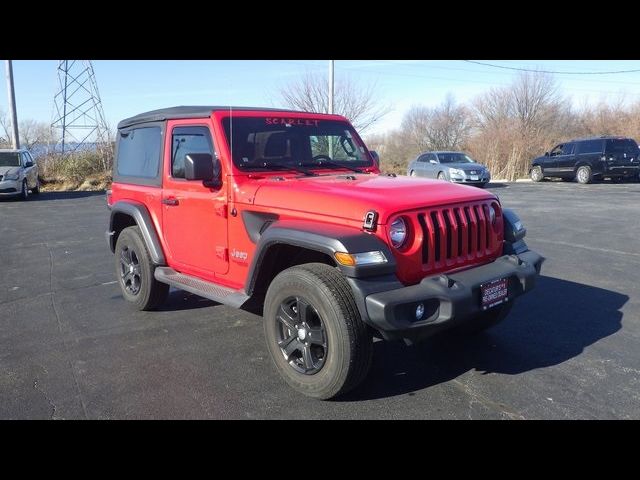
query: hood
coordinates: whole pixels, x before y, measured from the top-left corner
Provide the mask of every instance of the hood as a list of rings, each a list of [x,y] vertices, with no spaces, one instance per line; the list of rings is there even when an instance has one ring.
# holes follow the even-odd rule
[[[451,163],[441,164],[445,167],[460,169],[467,171],[468,170],[483,170],[485,169],[484,165],[478,163],[474,163],[463,162],[459,163]]]
[[[22,167],[14,166],[0,166],[0,175],[3,175],[17,173],[20,169]]]
[[[498,197],[488,192],[475,187],[446,183],[442,181],[400,176],[390,177],[381,175],[347,174],[313,177],[288,177],[277,181],[272,178],[263,180],[255,193],[254,204],[275,209],[279,208],[312,214],[325,215],[358,221],[362,221],[366,212],[374,209],[379,215],[379,223],[385,224],[390,215],[403,211],[432,206],[437,206]]]

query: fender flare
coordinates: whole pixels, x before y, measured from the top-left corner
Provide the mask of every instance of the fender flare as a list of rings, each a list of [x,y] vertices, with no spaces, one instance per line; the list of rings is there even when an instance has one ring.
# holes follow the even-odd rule
[[[111,251],[115,253],[114,230],[114,218],[117,213],[122,213],[132,217],[139,228],[152,260],[155,265],[165,265],[166,261],[162,247],[154,225],[148,210],[145,205],[139,202],[131,200],[122,200],[115,203],[111,206],[111,210],[109,226],[110,242]]]
[[[290,245],[320,252],[330,256],[333,260],[335,252],[359,253],[373,251],[381,251],[387,259],[387,263],[357,267],[338,265],[338,267],[346,277],[365,277],[390,274],[396,272],[396,261],[387,244],[374,235],[355,228],[340,225],[326,224],[301,220],[283,220],[272,223],[260,234],[246,280],[245,291],[250,295],[254,288],[263,261],[271,247],[278,245]]]

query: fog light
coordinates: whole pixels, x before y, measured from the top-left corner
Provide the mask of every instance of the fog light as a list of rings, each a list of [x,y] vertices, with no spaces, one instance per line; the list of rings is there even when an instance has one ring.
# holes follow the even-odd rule
[[[420,303],[416,308],[416,313],[415,311],[416,319],[416,320],[420,320],[424,314],[425,308],[423,303]]]

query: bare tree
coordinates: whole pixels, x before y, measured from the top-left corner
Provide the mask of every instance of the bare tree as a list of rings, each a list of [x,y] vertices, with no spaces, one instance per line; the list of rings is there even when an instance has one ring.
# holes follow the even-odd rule
[[[570,136],[576,132],[574,117],[571,111],[569,100],[561,94],[556,80],[549,74],[538,72],[527,72],[519,75],[510,86],[492,89],[479,97],[473,103],[474,132],[470,146],[472,154],[488,165],[494,175],[512,180],[527,174],[531,158],[548,148],[550,144]]]
[[[40,147],[48,153],[51,144],[55,143],[55,135],[48,123],[36,121],[31,119],[26,119],[19,122],[19,128],[22,147],[30,150],[36,147]]]
[[[4,148],[10,147],[12,142],[11,139],[11,121],[9,115],[5,110],[0,108],[0,146]]]
[[[461,105],[457,105],[452,95],[448,95],[442,104],[434,108],[415,106],[410,109],[405,116],[402,123],[402,130],[418,151],[449,149],[460,149],[467,139],[471,126],[470,118],[467,109]]]
[[[334,96],[334,112],[348,118],[358,131],[363,132],[376,123],[390,111],[389,107],[379,103],[377,90],[374,84],[362,85],[358,84],[348,77],[342,77],[336,81]],[[328,83],[325,76],[311,73],[307,73],[279,90],[279,102],[290,108],[298,110],[321,113],[327,113],[329,92]]]

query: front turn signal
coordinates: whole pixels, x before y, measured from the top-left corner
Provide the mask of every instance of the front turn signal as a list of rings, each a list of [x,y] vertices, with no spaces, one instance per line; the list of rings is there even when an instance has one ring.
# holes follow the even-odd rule
[[[336,252],[334,255],[339,264],[345,266],[360,266],[378,264],[386,263],[387,259],[382,251],[370,251],[372,252],[367,252],[351,254],[344,252]]]

